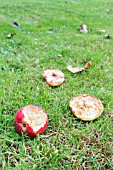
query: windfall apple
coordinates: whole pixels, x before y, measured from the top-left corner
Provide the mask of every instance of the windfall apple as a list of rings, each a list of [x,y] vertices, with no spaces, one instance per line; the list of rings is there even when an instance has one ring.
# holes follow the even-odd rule
[[[17,132],[20,133],[22,132],[27,134],[30,137],[36,137],[37,134],[43,134],[46,129],[48,125],[48,119],[47,115],[43,109],[37,106],[29,105],[27,106],[26,106],[22,108],[17,112],[15,117],[14,120],[14,124]]]
[[[64,73],[57,69],[46,69],[48,70],[44,70],[42,73],[43,77],[46,79],[46,83],[51,86],[58,86],[64,82]]]
[[[80,94],[74,97],[70,100],[70,108],[73,114],[78,118],[85,121],[90,121],[95,119],[99,117],[103,111],[104,107],[102,103],[99,99],[95,97],[90,95],[91,94]]]

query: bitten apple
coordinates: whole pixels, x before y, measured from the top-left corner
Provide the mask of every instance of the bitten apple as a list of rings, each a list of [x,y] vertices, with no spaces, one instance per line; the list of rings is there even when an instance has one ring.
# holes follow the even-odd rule
[[[22,132],[27,134],[30,137],[36,137],[37,134],[41,134],[46,130],[48,123],[48,119],[47,115],[43,109],[38,107],[39,106],[28,105],[30,106],[26,106],[20,109],[17,113],[14,119],[14,124],[17,132],[20,133]]]
[[[95,119],[99,117],[103,111],[104,107],[102,103],[99,99],[95,97],[90,95],[91,94],[80,94],[74,97],[70,100],[70,108],[73,114],[78,118],[85,121],[90,121]]]
[[[51,86],[57,86],[63,83],[64,81],[64,73],[57,69],[46,69],[48,70],[44,70],[42,73],[43,77],[46,79],[46,83]]]

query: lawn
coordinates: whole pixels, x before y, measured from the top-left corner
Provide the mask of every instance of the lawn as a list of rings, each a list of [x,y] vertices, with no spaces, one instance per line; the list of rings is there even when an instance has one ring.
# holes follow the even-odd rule
[[[0,121],[0,169],[7,170],[13,169],[20,170],[66,170],[100,170],[113,169],[113,0],[50,0],[0,0],[0,66],[1,88],[0,92],[1,96]],[[16,132],[14,125],[14,118],[17,111],[25,105],[36,105],[44,109],[48,115],[49,123],[48,127],[44,134],[32,139],[24,134],[20,135]],[[100,99],[104,106],[104,110],[102,114],[98,119],[89,122],[85,122],[75,117],[71,112],[69,106],[69,100],[78,94],[90,94]],[[56,68],[62,71],[65,75],[65,82],[61,85],[57,87],[49,87],[42,76],[42,72],[49,68]],[[89,60],[92,64],[91,67],[84,72],[72,74],[67,68],[68,64],[74,67],[80,66],[83,67]],[[79,30],[81,24],[86,24],[90,31],[87,33],[81,33]],[[14,27],[11,23],[17,22],[20,26]]]

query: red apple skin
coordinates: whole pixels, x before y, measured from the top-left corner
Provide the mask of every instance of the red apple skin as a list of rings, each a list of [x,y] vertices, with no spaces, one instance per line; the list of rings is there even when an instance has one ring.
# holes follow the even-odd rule
[[[24,115],[22,111],[26,108],[34,108],[38,110],[38,111],[41,110],[44,112],[43,109],[42,109],[37,106],[29,105],[30,106],[26,106],[22,108],[17,112],[15,117],[14,120],[14,124],[17,132],[20,133],[22,132],[27,134],[28,136],[32,138],[36,137],[37,134],[41,134],[44,133],[44,132],[46,129],[48,125],[48,116],[45,123],[43,127],[42,127],[35,133],[32,128],[28,123],[23,121],[24,117]],[[26,127],[23,126],[26,125]]]

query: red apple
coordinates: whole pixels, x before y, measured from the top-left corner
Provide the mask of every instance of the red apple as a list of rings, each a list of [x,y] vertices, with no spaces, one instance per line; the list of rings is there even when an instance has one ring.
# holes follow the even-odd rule
[[[38,107],[39,106],[28,105],[30,106],[26,106],[20,109],[17,113],[14,120],[14,124],[17,132],[20,133],[22,132],[27,134],[30,137],[36,137],[37,134],[41,134],[46,130],[48,123],[48,119],[47,115],[44,110]]]

